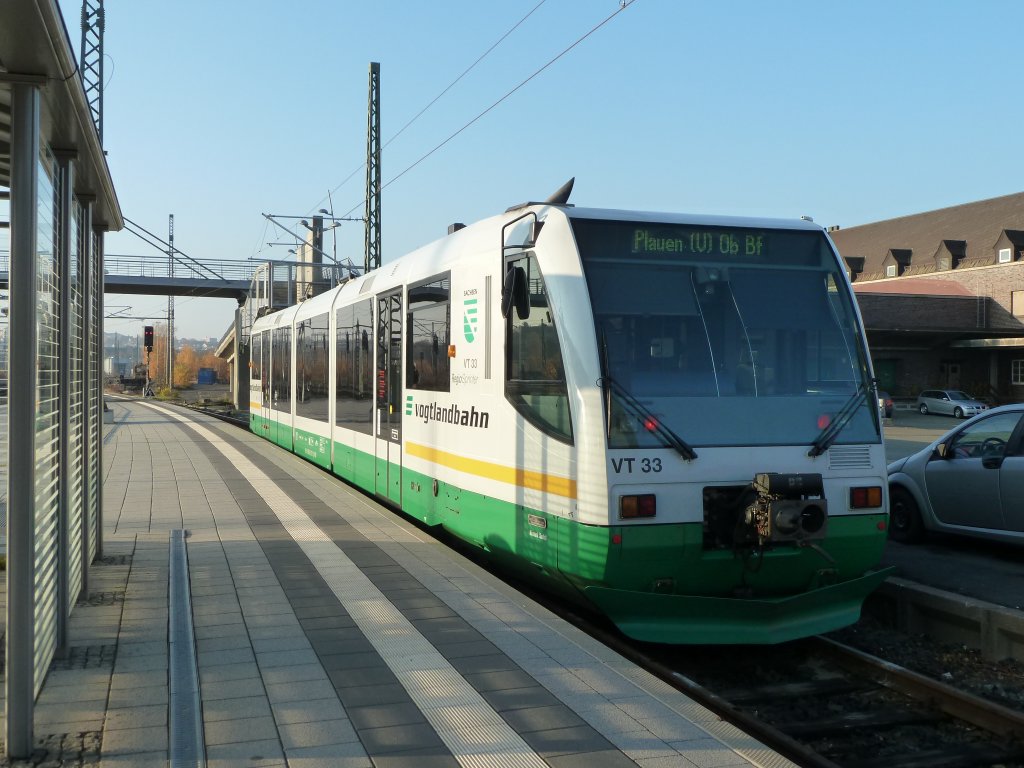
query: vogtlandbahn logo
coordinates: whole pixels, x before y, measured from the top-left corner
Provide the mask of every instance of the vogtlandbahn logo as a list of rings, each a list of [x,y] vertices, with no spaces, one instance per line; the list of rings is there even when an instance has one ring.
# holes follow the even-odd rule
[[[414,403],[412,395],[407,395],[405,412],[407,416],[413,416],[422,419],[425,424],[432,421],[441,423],[485,429],[489,427],[489,412],[478,411],[473,405],[468,409],[462,409],[456,403],[449,406],[442,406],[437,403],[422,404]]]
[[[468,344],[474,341],[478,326],[478,317],[477,298],[464,299],[464,313],[463,317],[464,329],[464,336]]]

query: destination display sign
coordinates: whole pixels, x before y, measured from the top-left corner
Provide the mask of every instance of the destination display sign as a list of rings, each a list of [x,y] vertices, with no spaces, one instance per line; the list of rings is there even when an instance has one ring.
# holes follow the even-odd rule
[[[833,256],[821,231],[667,224],[586,219],[571,221],[583,261],[614,259],[618,261],[638,260],[677,261],[704,263],[767,264],[802,266],[821,266],[830,264]]]
[[[766,241],[766,234],[762,233],[715,230],[692,230],[687,233],[668,233],[643,227],[636,227],[633,232],[631,252],[635,254],[664,254],[668,253],[717,254],[735,256],[761,257],[763,253]]]

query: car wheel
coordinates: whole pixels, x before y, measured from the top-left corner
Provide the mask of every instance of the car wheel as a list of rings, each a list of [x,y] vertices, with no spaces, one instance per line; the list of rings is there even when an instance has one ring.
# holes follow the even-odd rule
[[[954,410],[954,417],[961,420],[964,416],[963,408],[957,407]]]
[[[890,486],[890,505],[889,536],[895,541],[907,544],[919,543],[924,537],[924,527],[918,505],[913,496],[904,488],[900,486]]]
[[[923,415],[924,415],[928,414],[929,410],[927,405],[923,403],[922,402],[919,406],[919,412]]]

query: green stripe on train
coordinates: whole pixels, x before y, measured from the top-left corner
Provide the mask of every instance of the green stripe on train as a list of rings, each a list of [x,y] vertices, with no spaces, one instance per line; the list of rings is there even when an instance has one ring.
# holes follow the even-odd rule
[[[744,602],[750,599],[773,601],[819,590],[834,592],[831,586],[851,582],[849,591],[862,592],[860,577],[878,562],[886,540],[879,527],[888,519],[884,513],[830,517],[828,538],[816,548],[781,547],[745,557],[730,550],[705,550],[701,523],[591,526],[510,502],[501,501],[437,479],[429,475],[392,465],[385,468],[392,477],[401,470],[401,502],[404,513],[430,526],[442,526],[457,537],[488,552],[489,556],[521,577],[578,600],[593,587],[603,591],[589,593],[609,614],[621,609],[621,602],[613,602],[606,592],[685,596],[699,601],[702,597]],[[335,441],[333,473],[370,493],[377,493],[378,469],[376,457]],[[851,594],[849,610],[860,610],[856,596]],[[377,495],[388,497],[390,488],[382,487]],[[703,637],[710,638],[714,631],[705,628]]]

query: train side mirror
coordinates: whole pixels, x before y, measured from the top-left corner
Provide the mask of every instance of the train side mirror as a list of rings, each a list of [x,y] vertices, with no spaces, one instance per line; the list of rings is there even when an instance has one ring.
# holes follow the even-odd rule
[[[502,289],[501,310],[504,318],[509,318],[513,305],[519,320],[526,320],[530,314],[530,306],[525,268],[514,266],[506,272]]]

